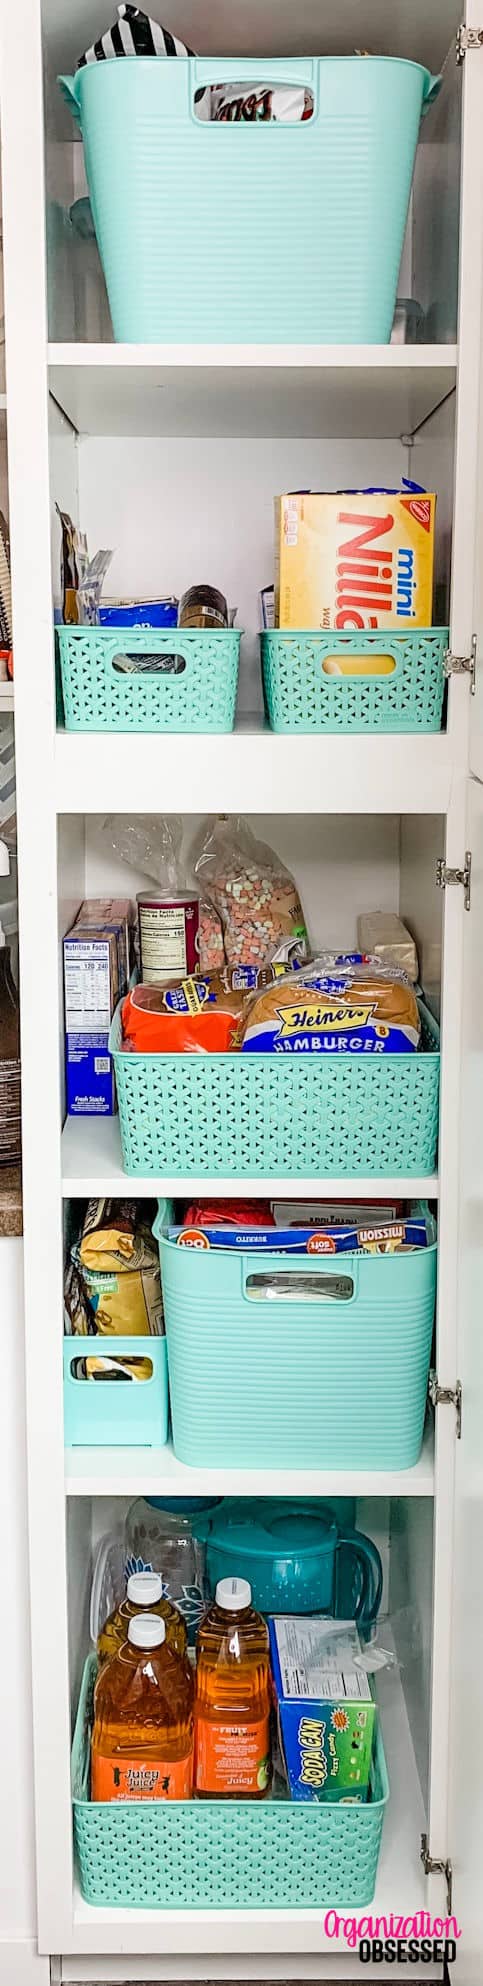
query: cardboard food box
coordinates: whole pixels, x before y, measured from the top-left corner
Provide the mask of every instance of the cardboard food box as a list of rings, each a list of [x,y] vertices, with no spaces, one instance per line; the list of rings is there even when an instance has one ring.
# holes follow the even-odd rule
[[[64,939],[65,1036],[66,1040],[66,1101],[68,1113],[78,1115],[112,1115],[116,1107],[114,1072],[108,1045],[111,1020],[118,1001],[127,991],[130,969],[130,939],[132,907],[128,900],[103,900],[84,902],[75,923]]]
[[[336,629],[351,634],[360,630],[399,629],[432,626],[434,539],[436,496],[432,493],[403,489],[399,492],[323,493],[285,494],[275,500],[275,624],[283,629],[316,630]],[[381,673],[381,657],[370,653],[357,673]],[[353,673],[359,659],[348,656],[345,665],[338,654],[331,673]],[[388,657],[388,674],[394,665]]]
[[[364,1803],[368,1797],[377,1712],[366,1673],[355,1665],[355,1658],[361,1654],[356,1624],[314,1616],[275,1616],[269,1620],[270,1650],[280,1743],[291,1799],[298,1801]]]

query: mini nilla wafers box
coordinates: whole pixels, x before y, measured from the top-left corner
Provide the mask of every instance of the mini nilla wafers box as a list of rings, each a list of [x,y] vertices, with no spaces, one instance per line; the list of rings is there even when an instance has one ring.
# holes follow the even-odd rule
[[[289,493],[275,499],[275,624],[283,629],[331,629],[353,633],[359,630],[398,629],[432,626],[434,539],[436,496],[408,483],[398,491],[368,490],[357,493]]]

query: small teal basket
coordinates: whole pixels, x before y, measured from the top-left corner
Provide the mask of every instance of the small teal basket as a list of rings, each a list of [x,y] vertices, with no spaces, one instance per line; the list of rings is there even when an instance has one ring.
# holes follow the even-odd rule
[[[385,343],[390,337],[420,118],[440,85],[416,62],[380,57],[129,59],[93,63],[58,81],[83,134],[86,172],[97,239],[105,275],[115,339],[136,342]],[[293,84],[312,93],[314,114],[305,122],[209,122],[196,115],[197,92],[230,81],[249,87]],[[207,215],[223,280],[212,280],[207,261]]]
[[[159,1243],[169,1366],[173,1443],[179,1460],[190,1465],[349,1469],[405,1469],[414,1466],[420,1454],[425,1416],[436,1290],[436,1242],[409,1255],[375,1256],[349,1253],[333,1257],[295,1257],[180,1247],[166,1239],[165,1203],[161,1201],[154,1231]]]
[[[440,731],[445,683],[444,662],[449,640],[449,628],[354,633],[265,630],[261,636],[262,670],[267,713],[274,732],[370,732],[416,733]],[[392,673],[367,676],[345,676],[327,672],[327,664],[338,664],[349,655],[389,656],[393,664]]]
[[[374,1895],[385,1807],[390,1796],[382,1735],[377,1731],[369,1801],[365,1804],[296,1803],[284,1798],[271,1798],[259,1803],[249,1800],[157,1801],[92,1803],[89,1798],[90,1778],[89,1744],[97,1658],[90,1655],[84,1670],[72,1750],[72,1780],[74,1835],[82,1897],[90,1904],[110,1908],[181,1909],[318,1909],[341,1906],[359,1908],[370,1903]]]
[[[234,725],[241,635],[239,630],[188,630],[112,629],[64,626],[56,630],[61,671],[66,730],[216,733],[231,731]],[[145,658],[164,656],[165,667],[162,673],[144,669],[136,674],[135,661],[141,655]],[[122,668],[123,657],[134,664],[132,672]]]
[[[164,1446],[168,1437],[168,1368],[166,1338],[160,1337],[125,1336],[65,1337],[63,1343],[64,1401],[64,1439],[66,1447],[107,1445],[134,1446]],[[150,1359],[152,1376],[139,1382],[104,1379],[98,1381],[76,1378],[73,1368],[84,1356],[122,1356]]]
[[[115,1065],[123,1162],[127,1174],[157,1177],[163,1173],[213,1178],[318,1178],[347,1175],[363,1178],[413,1173],[422,1176],[432,1173],[436,1162],[439,1098],[439,1030],[431,1015],[421,1006],[423,1051],[417,1053],[372,1055],[182,1054],[138,1054],[122,1049],[121,1006],[116,1008],[108,1043]]]

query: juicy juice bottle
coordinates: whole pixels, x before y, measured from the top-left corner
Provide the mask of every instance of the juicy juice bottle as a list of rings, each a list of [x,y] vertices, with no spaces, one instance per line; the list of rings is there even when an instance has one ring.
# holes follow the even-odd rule
[[[251,1607],[251,1587],[245,1579],[233,1577],[218,1581],[215,1599],[198,1629],[195,1710],[195,1793],[200,1796],[261,1799],[267,1791],[271,1778],[270,1733],[270,1706],[271,1702],[268,1629],[261,1615]]]
[[[193,1679],[189,1661],[167,1645],[165,1621],[156,1615],[138,1615],[129,1621],[127,1639],[116,1656],[101,1667],[95,1687],[91,1763],[91,1795],[92,1801],[182,1799],[191,1797],[193,1768]]]

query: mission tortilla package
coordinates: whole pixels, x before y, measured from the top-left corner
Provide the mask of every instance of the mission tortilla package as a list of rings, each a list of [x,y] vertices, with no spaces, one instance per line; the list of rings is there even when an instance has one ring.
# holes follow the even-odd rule
[[[242,1035],[242,1052],[271,1053],[409,1053],[418,1049],[420,1041],[420,1020],[416,997],[406,975],[390,971],[381,961],[361,954],[340,955],[325,953],[294,975],[290,974],[252,1000]]]

